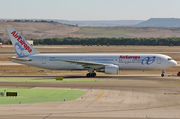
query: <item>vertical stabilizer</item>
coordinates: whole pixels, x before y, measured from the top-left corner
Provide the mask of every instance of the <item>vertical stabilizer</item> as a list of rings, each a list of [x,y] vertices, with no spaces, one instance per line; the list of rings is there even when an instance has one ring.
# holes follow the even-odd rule
[[[21,57],[22,56],[26,56],[35,54],[39,54],[40,53],[36,51],[27,41],[27,40],[24,39],[15,29],[11,27],[7,27],[7,30],[10,37],[12,43],[14,47],[15,51],[17,55],[17,56]]]

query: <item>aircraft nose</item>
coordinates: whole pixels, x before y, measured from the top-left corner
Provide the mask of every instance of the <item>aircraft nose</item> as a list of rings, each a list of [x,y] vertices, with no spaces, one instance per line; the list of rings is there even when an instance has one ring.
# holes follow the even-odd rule
[[[178,64],[177,63],[174,59],[172,62],[171,60],[171,64],[174,66]]]

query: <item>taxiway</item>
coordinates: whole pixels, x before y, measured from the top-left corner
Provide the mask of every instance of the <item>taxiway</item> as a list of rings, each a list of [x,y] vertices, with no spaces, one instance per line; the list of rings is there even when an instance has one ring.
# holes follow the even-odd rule
[[[54,119],[58,118],[73,119],[82,119],[86,118],[91,119],[91,118],[96,119],[107,119],[118,118],[122,119],[157,118],[170,118],[168,119],[176,118],[180,118],[180,81],[179,77],[174,77],[146,76],[139,75],[135,76],[108,76],[112,78],[105,77],[96,77],[97,81],[100,79],[104,81],[98,82],[65,82],[61,83],[35,82],[20,82],[16,83],[8,82],[1,82],[0,87],[25,88],[57,88],[62,89],[83,90],[87,92],[79,98],[74,101],[54,102],[45,103],[25,104],[0,105],[0,117],[8,119],[24,118],[29,119],[40,119],[38,118],[47,119]]]

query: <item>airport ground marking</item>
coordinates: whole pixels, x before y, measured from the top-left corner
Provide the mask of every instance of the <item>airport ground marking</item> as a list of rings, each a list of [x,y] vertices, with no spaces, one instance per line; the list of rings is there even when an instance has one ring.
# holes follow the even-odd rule
[[[95,101],[99,99],[105,92],[106,91],[102,91],[100,95],[96,97],[93,101]]]
[[[180,95],[180,93],[163,93],[166,95]]]
[[[176,81],[180,86],[180,83],[177,79]]]

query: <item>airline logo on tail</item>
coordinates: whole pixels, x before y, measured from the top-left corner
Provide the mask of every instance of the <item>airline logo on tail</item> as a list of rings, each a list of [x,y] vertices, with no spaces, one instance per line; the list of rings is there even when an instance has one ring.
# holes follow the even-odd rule
[[[18,33],[16,33],[16,31],[11,32],[12,35],[13,35],[14,38],[17,39],[17,41],[18,41],[15,45],[16,47],[19,47],[16,49],[16,52],[18,56],[21,56],[23,50],[27,50],[30,53],[33,51],[32,50],[25,42],[25,40],[22,38],[21,35],[18,35]],[[20,52],[18,52],[20,50]],[[22,47],[22,46],[24,46]],[[18,42],[19,42],[19,43]],[[24,47],[24,48],[23,48]]]

